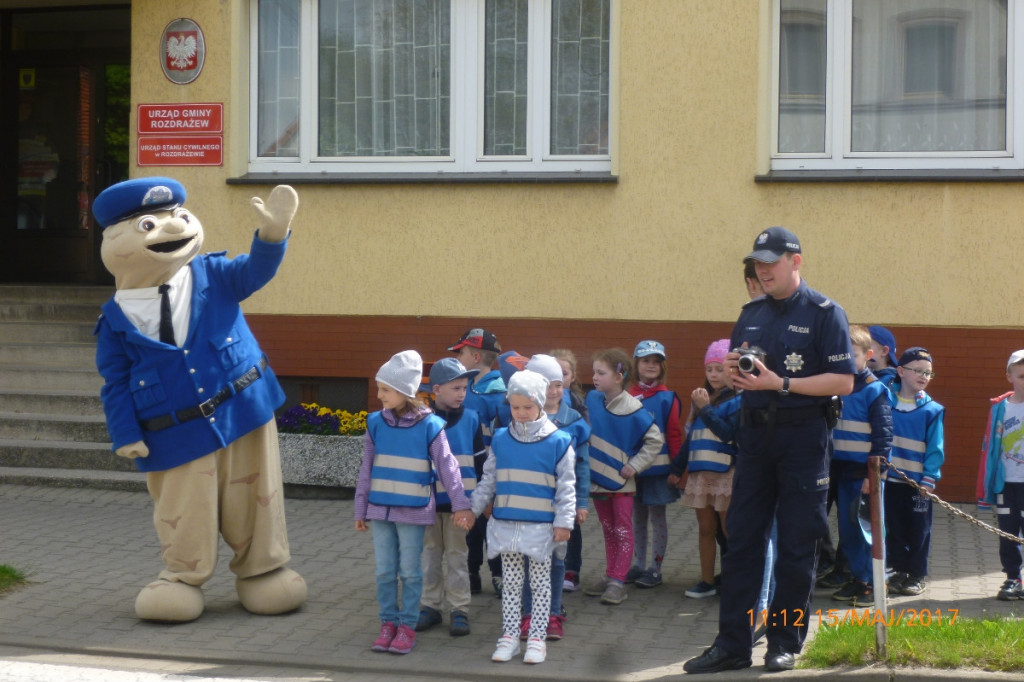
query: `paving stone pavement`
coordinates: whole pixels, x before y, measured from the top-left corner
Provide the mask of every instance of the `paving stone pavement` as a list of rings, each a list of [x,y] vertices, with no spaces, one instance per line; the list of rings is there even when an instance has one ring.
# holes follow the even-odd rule
[[[0,680],[37,680],[26,671],[68,664],[137,671],[127,682],[180,679],[331,680],[445,680],[530,679],[646,681],[681,677],[683,662],[711,643],[717,628],[718,598],[690,600],[682,592],[699,578],[695,513],[679,504],[669,508],[670,542],[664,568],[665,585],[648,591],[630,586],[628,599],[619,607],[607,606],[578,592],[564,595],[569,616],[564,640],[549,643],[546,663],[536,666],[491,663],[489,657],[500,631],[500,603],[484,578],[485,592],[473,597],[470,615],[473,634],[456,639],[448,635],[447,624],[419,635],[417,648],[407,657],[373,653],[368,649],[379,628],[375,594],[371,537],[353,531],[351,500],[286,500],[293,566],[309,584],[309,602],[296,613],[269,618],[248,614],[236,602],[227,546],[222,543],[221,562],[205,589],[208,608],[197,622],[169,625],[140,622],[133,614],[134,597],[160,570],[159,549],[151,521],[152,505],[146,493],[0,484],[0,561],[27,571],[31,584],[0,598]],[[923,596],[890,599],[890,608],[947,613],[958,608],[960,616],[1022,615],[1024,602],[999,602],[993,598],[1003,578],[999,570],[996,538],[936,508],[929,589]],[[584,584],[597,577],[603,564],[603,544],[597,522],[584,526]],[[728,680],[762,677],[763,644],[754,650],[754,668],[729,674]],[[844,672],[859,679],[891,679],[886,667]],[[813,609],[842,608],[819,589]],[[832,677],[837,671],[795,671],[785,677]],[[946,679],[942,673],[923,672],[913,679]],[[111,672],[104,680],[122,681]],[[78,680],[69,674],[52,679]]]

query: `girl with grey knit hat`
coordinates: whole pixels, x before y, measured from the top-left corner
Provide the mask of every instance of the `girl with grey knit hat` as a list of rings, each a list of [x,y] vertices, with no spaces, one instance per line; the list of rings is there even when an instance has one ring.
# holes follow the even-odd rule
[[[549,380],[536,372],[524,370],[513,374],[506,390],[513,421],[494,433],[481,479],[471,498],[472,510],[477,516],[493,503],[493,509],[487,527],[487,543],[489,558],[501,555],[504,586],[502,593],[502,615],[503,633],[492,656],[496,662],[507,662],[520,651],[519,633],[522,614],[522,592],[527,562],[535,612],[548,614],[551,600],[551,557],[557,548],[562,556],[575,519],[575,455],[570,434],[557,428],[543,412]],[[531,622],[524,659],[525,663],[540,663],[545,660],[547,619],[537,618]]]

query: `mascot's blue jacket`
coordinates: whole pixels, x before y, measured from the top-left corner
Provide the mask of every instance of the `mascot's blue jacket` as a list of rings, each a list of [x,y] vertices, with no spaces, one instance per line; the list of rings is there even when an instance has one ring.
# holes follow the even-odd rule
[[[264,357],[242,314],[239,303],[270,281],[284,258],[287,240],[274,245],[254,237],[250,252],[229,260],[223,252],[198,255],[189,264],[194,279],[188,337],[183,347],[171,346],[144,336],[123,313],[113,298],[104,304],[94,332],[97,336],[97,366],[106,383],[100,391],[113,450],[143,440],[149,449],[149,457],[134,460],[140,472],[168,470],[216,451],[271,420],[285,397],[270,367],[257,368]],[[156,431],[144,430],[141,422],[195,407],[219,392],[256,366],[261,377],[220,404],[210,416],[194,418]]]

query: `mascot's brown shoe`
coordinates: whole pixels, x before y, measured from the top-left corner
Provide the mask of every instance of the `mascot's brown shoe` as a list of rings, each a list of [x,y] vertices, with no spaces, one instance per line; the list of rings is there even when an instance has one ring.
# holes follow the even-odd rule
[[[303,578],[294,570],[282,567],[258,576],[236,579],[236,590],[242,606],[249,612],[260,615],[274,615],[286,613],[297,609],[305,603],[307,595],[307,587]]]
[[[181,582],[173,582],[161,579],[151,583],[141,590],[135,602],[135,612],[140,619],[152,621],[178,623],[189,622],[198,618],[204,610],[204,598],[201,588]]]

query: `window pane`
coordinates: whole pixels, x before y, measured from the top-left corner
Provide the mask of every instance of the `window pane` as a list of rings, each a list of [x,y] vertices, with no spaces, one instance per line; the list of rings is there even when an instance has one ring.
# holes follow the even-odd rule
[[[948,152],[953,151],[1001,151],[1006,149],[1006,92],[1007,0],[965,3],[960,0],[855,0],[853,7],[852,123],[852,151]]]
[[[448,156],[450,147],[450,0],[319,0],[319,133],[318,148],[320,156]]]
[[[484,155],[527,155],[527,112],[528,0],[486,0],[486,13],[484,105]]]
[[[826,89],[826,0],[783,0],[781,4],[778,139],[778,151],[782,153],[820,153],[825,151]]]
[[[299,153],[299,0],[259,0],[259,26],[257,140],[258,155],[262,157],[296,157]]]
[[[551,70],[551,137],[550,152],[555,155],[595,155],[608,153],[609,56],[609,0],[552,0]]]

